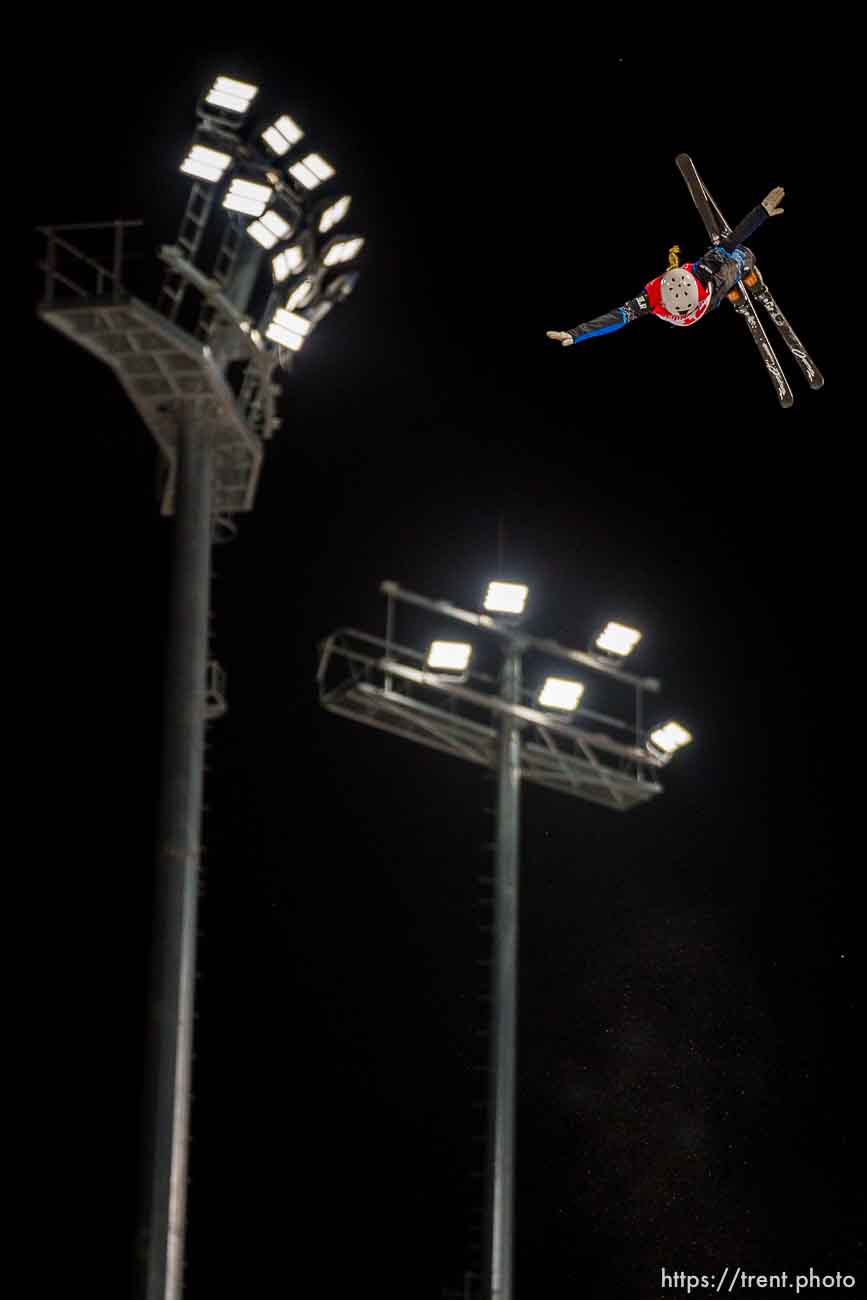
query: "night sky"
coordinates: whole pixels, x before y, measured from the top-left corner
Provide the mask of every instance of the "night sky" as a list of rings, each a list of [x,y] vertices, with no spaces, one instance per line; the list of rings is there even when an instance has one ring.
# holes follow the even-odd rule
[[[499,563],[531,589],[529,631],[579,648],[610,617],[644,630],[634,670],[663,680],[658,719],[679,718],[696,739],[663,773],[664,796],[624,816],[530,785],[523,789],[516,1296],[661,1297],[660,1270],[853,1273],[865,1284],[862,1167],[863,846],[844,829],[860,799],[860,647],[838,639],[863,600],[856,391],[824,261],[839,258],[848,94],[816,95],[833,56],[806,40],[774,68],[777,102],[743,87],[768,85],[767,68],[728,67],[720,29],[704,72],[691,33],[683,63],[559,26],[555,11],[535,28],[493,27],[486,38],[404,20],[322,45],[324,13],[307,30],[196,43],[155,21],[116,45],[108,28],[53,30],[38,124],[74,120],[74,141],[34,175],[34,224],[142,218],[128,281],[153,303],[160,281],[154,250],[175,240],[188,189],[180,173],[200,91],[220,72],[261,85],[261,106],[295,116],[354,198],[349,228],[368,237],[356,294],[319,326],[288,376],[254,511],[214,557],[214,650],[228,676],[229,714],[209,728],[187,1278],[188,1297],[370,1295],[436,1300],[479,1263],[471,1242],[482,1157],[484,889],[492,864],[494,781],[482,769],[324,712],[316,699],[317,642],[341,625],[384,635],[383,578],[472,609]],[[58,708],[48,760],[68,850],[49,871],[59,970],[49,1036],[57,1092],[46,1213],[60,1257],[86,1267],[92,1296],[131,1294],[171,524],[158,515],[156,447],[109,369],[34,318],[38,458],[49,465],[59,543],[42,569]],[[665,268],[670,245],[698,257],[706,235],[673,159],[688,151],[732,225],[779,183],[786,210],[750,241],[769,286],[826,377],[814,394],[780,345],[796,405],[781,411],[747,331],[727,305],[688,331],[650,319],[568,350],[544,338],[618,306]],[[413,614],[404,631],[416,644],[453,629]],[[43,505],[34,492],[28,546],[35,554]]]

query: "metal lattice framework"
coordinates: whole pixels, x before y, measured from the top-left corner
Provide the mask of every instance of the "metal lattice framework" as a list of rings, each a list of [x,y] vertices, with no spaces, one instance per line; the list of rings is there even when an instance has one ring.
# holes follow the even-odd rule
[[[321,644],[317,678],[320,702],[326,710],[487,768],[497,768],[499,724],[503,717],[511,717],[522,727],[521,778],[617,811],[628,811],[663,791],[655,775],[667,760],[646,747],[646,737],[639,724],[641,691],[658,689],[658,682],[619,673],[585,655],[537,638],[521,637],[523,648],[563,658],[628,683],[636,692],[636,716],[631,722],[583,708],[573,720],[562,720],[534,706],[531,692],[521,692],[525,703],[512,705],[500,698],[498,681],[484,673],[469,671],[459,679],[425,670],[424,653],[350,627],[331,633]],[[467,615],[481,628],[506,636],[511,635],[485,616]],[[399,598],[409,596],[388,583],[383,585]]]
[[[115,374],[162,452],[165,470],[161,509],[166,516],[174,511],[176,458],[179,416],[209,430],[215,455],[214,513],[221,516],[252,509],[263,457],[262,445],[209,349],[150,306],[126,293],[116,274],[103,267],[98,268],[111,287],[111,294],[94,296],[81,281],[98,264],[58,234],[58,228],[43,228],[50,249],[41,265],[46,272],[45,298],[38,309],[39,317],[107,364]],[[72,274],[58,272],[56,265],[56,246],[61,246],[73,263]],[[238,345],[253,351],[249,338],[238,328]],[[262,356],[266,370],[277,362],[268,352]],[[59,296],[58,288],[66,289],[66,297]],[[266,380],[262,390],[271,391]]]

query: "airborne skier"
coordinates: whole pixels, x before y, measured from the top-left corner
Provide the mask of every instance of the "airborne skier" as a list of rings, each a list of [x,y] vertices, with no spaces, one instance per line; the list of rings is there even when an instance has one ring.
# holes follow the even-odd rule
[[[751,250],[742,245],[771,216],[781,215],[784,190],[777,186],[740,223],[736,228],[708,249],[698,261],[671,266],[668,271],[646,284],[643,292],[616,309],[567,331],[548,331],[547,336],[567,347],[593,337],[614,332],[642,316],[654,315],[676,326],[688,326],[694,324],[720,303],[741,280],[751,288],[763,287]]]

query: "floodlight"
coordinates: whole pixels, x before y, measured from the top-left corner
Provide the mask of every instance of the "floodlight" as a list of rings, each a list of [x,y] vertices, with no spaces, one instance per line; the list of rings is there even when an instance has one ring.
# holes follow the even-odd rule
[[[268,186],[245,180],[236,178],[231,181],[230,189],[223,201],[223,207],[230,210],[237,211],[256,217],[262,216],[272,196],[272,189]]]
[[[523,613],[529,589],[524,585],[505,582],[493,581],[488,584],[484,600],[484,609],[490,612],[503,613],[519,615]]]
[[[344,300],[350,295],[359,279],[359,272],[355,271],[333,276],[324,291],[326,298],[335,301]]]
[[[302,160],[289,168],[289,173],[307,189],[311,190],[316,188],[323,182],[335,175],[335,170],[318,154],[309,154]]]
[[[670,755],[691,741],[693,736],[677,722],[671,721],[655,729],[649,736],[649,740],[653,746],[666,755]]]
[[[291,291],[286,303],[286,309],[291,312],[299,308],[307,306],[311,301],[316,291],[316,280],[308,276],[303,280]]]
[[[320,217],[318,227],[320,233],[326,233],[342,220],[347,213],[351,204],[351,196],[345,195],[324,210]]]
[[[205,102],[241,114],[246,112],[258,91],[258,87],[229,78],[221,76],[217,78],[206,97]]]
[[[576,681],[552,677],[548,677],[538,697],[538,704],[544,708],[552,708],[568,712],[575,712],[585,688],[583,684]]]
[[[298,351],[312,328],[312,322],[292,312],[278,308],[266,332],[266,337],[279,344],[294,351]]]
[[[231,155],[200,145],[193,145],[180,170],[197,178],[212,182],[218,182],[231,162]]]
[[[331,241],[326,247],[323,253],[323,265],[328,267],[343,263],[353,259],[359,253],[365,242],[364,238],[355,236],[348,238],[341,236]]]
[[[277,155],[283,156],[302,138],[304,133],[291,117],[284,115],[262,133],[261,137]]]
[[[464,672],[467,668],[472,652],[472,645],[465,643],[459,643],[444,641],[433,641],[429,649],[425,660],[427,668],[457,672]]]
[[[291,275],[296,274],[303,269],[306,259],[303,248],[299,245],[295,245],[279,254],[272,260],[272,267],[275,280],[280,284]]]
[[[270,249],[278,242],[291,236],[292,226],[275,212],[270,209],[263,214],[261,218],[247,227],[247,233],[251,236],[266,249]]]
[[[294,352],[299,351],[303,345],[303,338],[285,329],[273,321],[266,331],[266,338]]]
[[[630,653],[641,638],[641,632],[616,622],[608,622],[603,632],[596,638],[595,645],[604,652],[624,657]]]
[[[334,305],[332,301],[323,300],[307,310],[307,315],[312,323],[317,324],[333,309]]]

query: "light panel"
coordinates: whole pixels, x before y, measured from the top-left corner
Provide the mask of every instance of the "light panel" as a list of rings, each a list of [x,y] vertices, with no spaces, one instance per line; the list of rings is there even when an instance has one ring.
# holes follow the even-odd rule
[[[258,91],[258,87],[219,75],[214,83],[204,102],[242,114],[246,112]]]
[[[272,197],[272,190],[269,186],[236,177],[231,183],[230,192],[245,196],[262,200],[266,202]]]
[[[273,320],[266,331],[266,338],[296,352],[303,346],[304,338],[286,329]]]
[[[538,704],[544,708],[552,708],[569,712],[573,712],[578,708],[580,699],[584,692],[584,685],[576,681],[552,677],[548,677],[538,697]]]
[[[467,669],[472,652],[471,644],[442,641],[434,641],[429,648],[426,659],[426,666],[432,669],[463,672]]]
[[[231,181],[230,189],[223,201],[224,208],[257,217],[261,216],[272,196],[272,191],[270,187],[238,178]]]
[[[363,237],[353,237],[349,239],[335,241],[327,249],[323,257],[323,265],[329,267],[352,260],[360,251],[365,241]]]
[[[227,210],[236,211],[249,216],[260,216],[266,206],[265,202],[241,195],[229,193],[224,199],[222,206]]]
[[[232,160],[230,155],[201,145],[194,145],[180,169],[183,172],[198,178],[212,182],[219,181]]]
[[[691,741],[693,736],[677,722],[671,721],[650,733],[649,739],[653,745],[664,753],[670,755]]]
[[[303,337],[310,332],[312,325],[309,320],[285,309],[277,308],[274,317],[275,322],[282,326]]]
[[[641,638],[642,633],[637,630],[616,622],[609,622],[604,630],[597,638],[595,643],[598,648],[606,652],[620,656],[625,656],[630,653]]]
[[[287,312],[282,307],[278,307],[276,312],[274,312],[274,320],[278,321],[280,325],[285,325],[287,329],[295,330],[295,334],[308,334],[312,327],[310,322],[303,316],[295,316],[293,312]]]
[[[277,213],[272,210],[268,210],[263,216],[261,220],[263,225],[273,233],[281,240],[289,237],[292,232],[292,225],[288,222]]]
[[[247,232],[266,249],[270,249],[279,241],[291,235],[292,227],[274,211],[268,210],[263,215],[260,220],[253,223],[247,228]]]
[[[526,585],[495,581],[489,583],[484,599],[484,609],[490,612],[518,614],[523,613],[529,589]]]
[[[266,250],[270,250],[278,241],[278,237],[273,234],[263,225],[261,221],[256,221],[247,227],[247,233]]]
[[[266,337],[294,351],[298,351],[312,328],[312,322],[288,310],[278,308],[266,332]]]
[[[289,168],[289,173],[305,187],[309,190],[314,189],[326,180],[335,175],[334,169],[319,154],[309,154],[302,160]]]
[[[345,194],[332,205],[325,209],[320,218],[318,228],[320,233],[326,233],[330,230],[344,218],[349,210],[351,203],[351,196]]]
[[[275,280],[280,284],[291,275],[296,274],[303,269],[306,259],[301,245],[296,245],[278,254],[272,261],[272,267]]]
[[[308,305],[316,291],[316,282],[312,277],[307,277],[292,290],[286,303],[286,310],[293,311]]]
[[[284,155],[303,137],[304,133],[291,117],[284,115],[262,133],[262,137],[273,151],[280,156]]]

